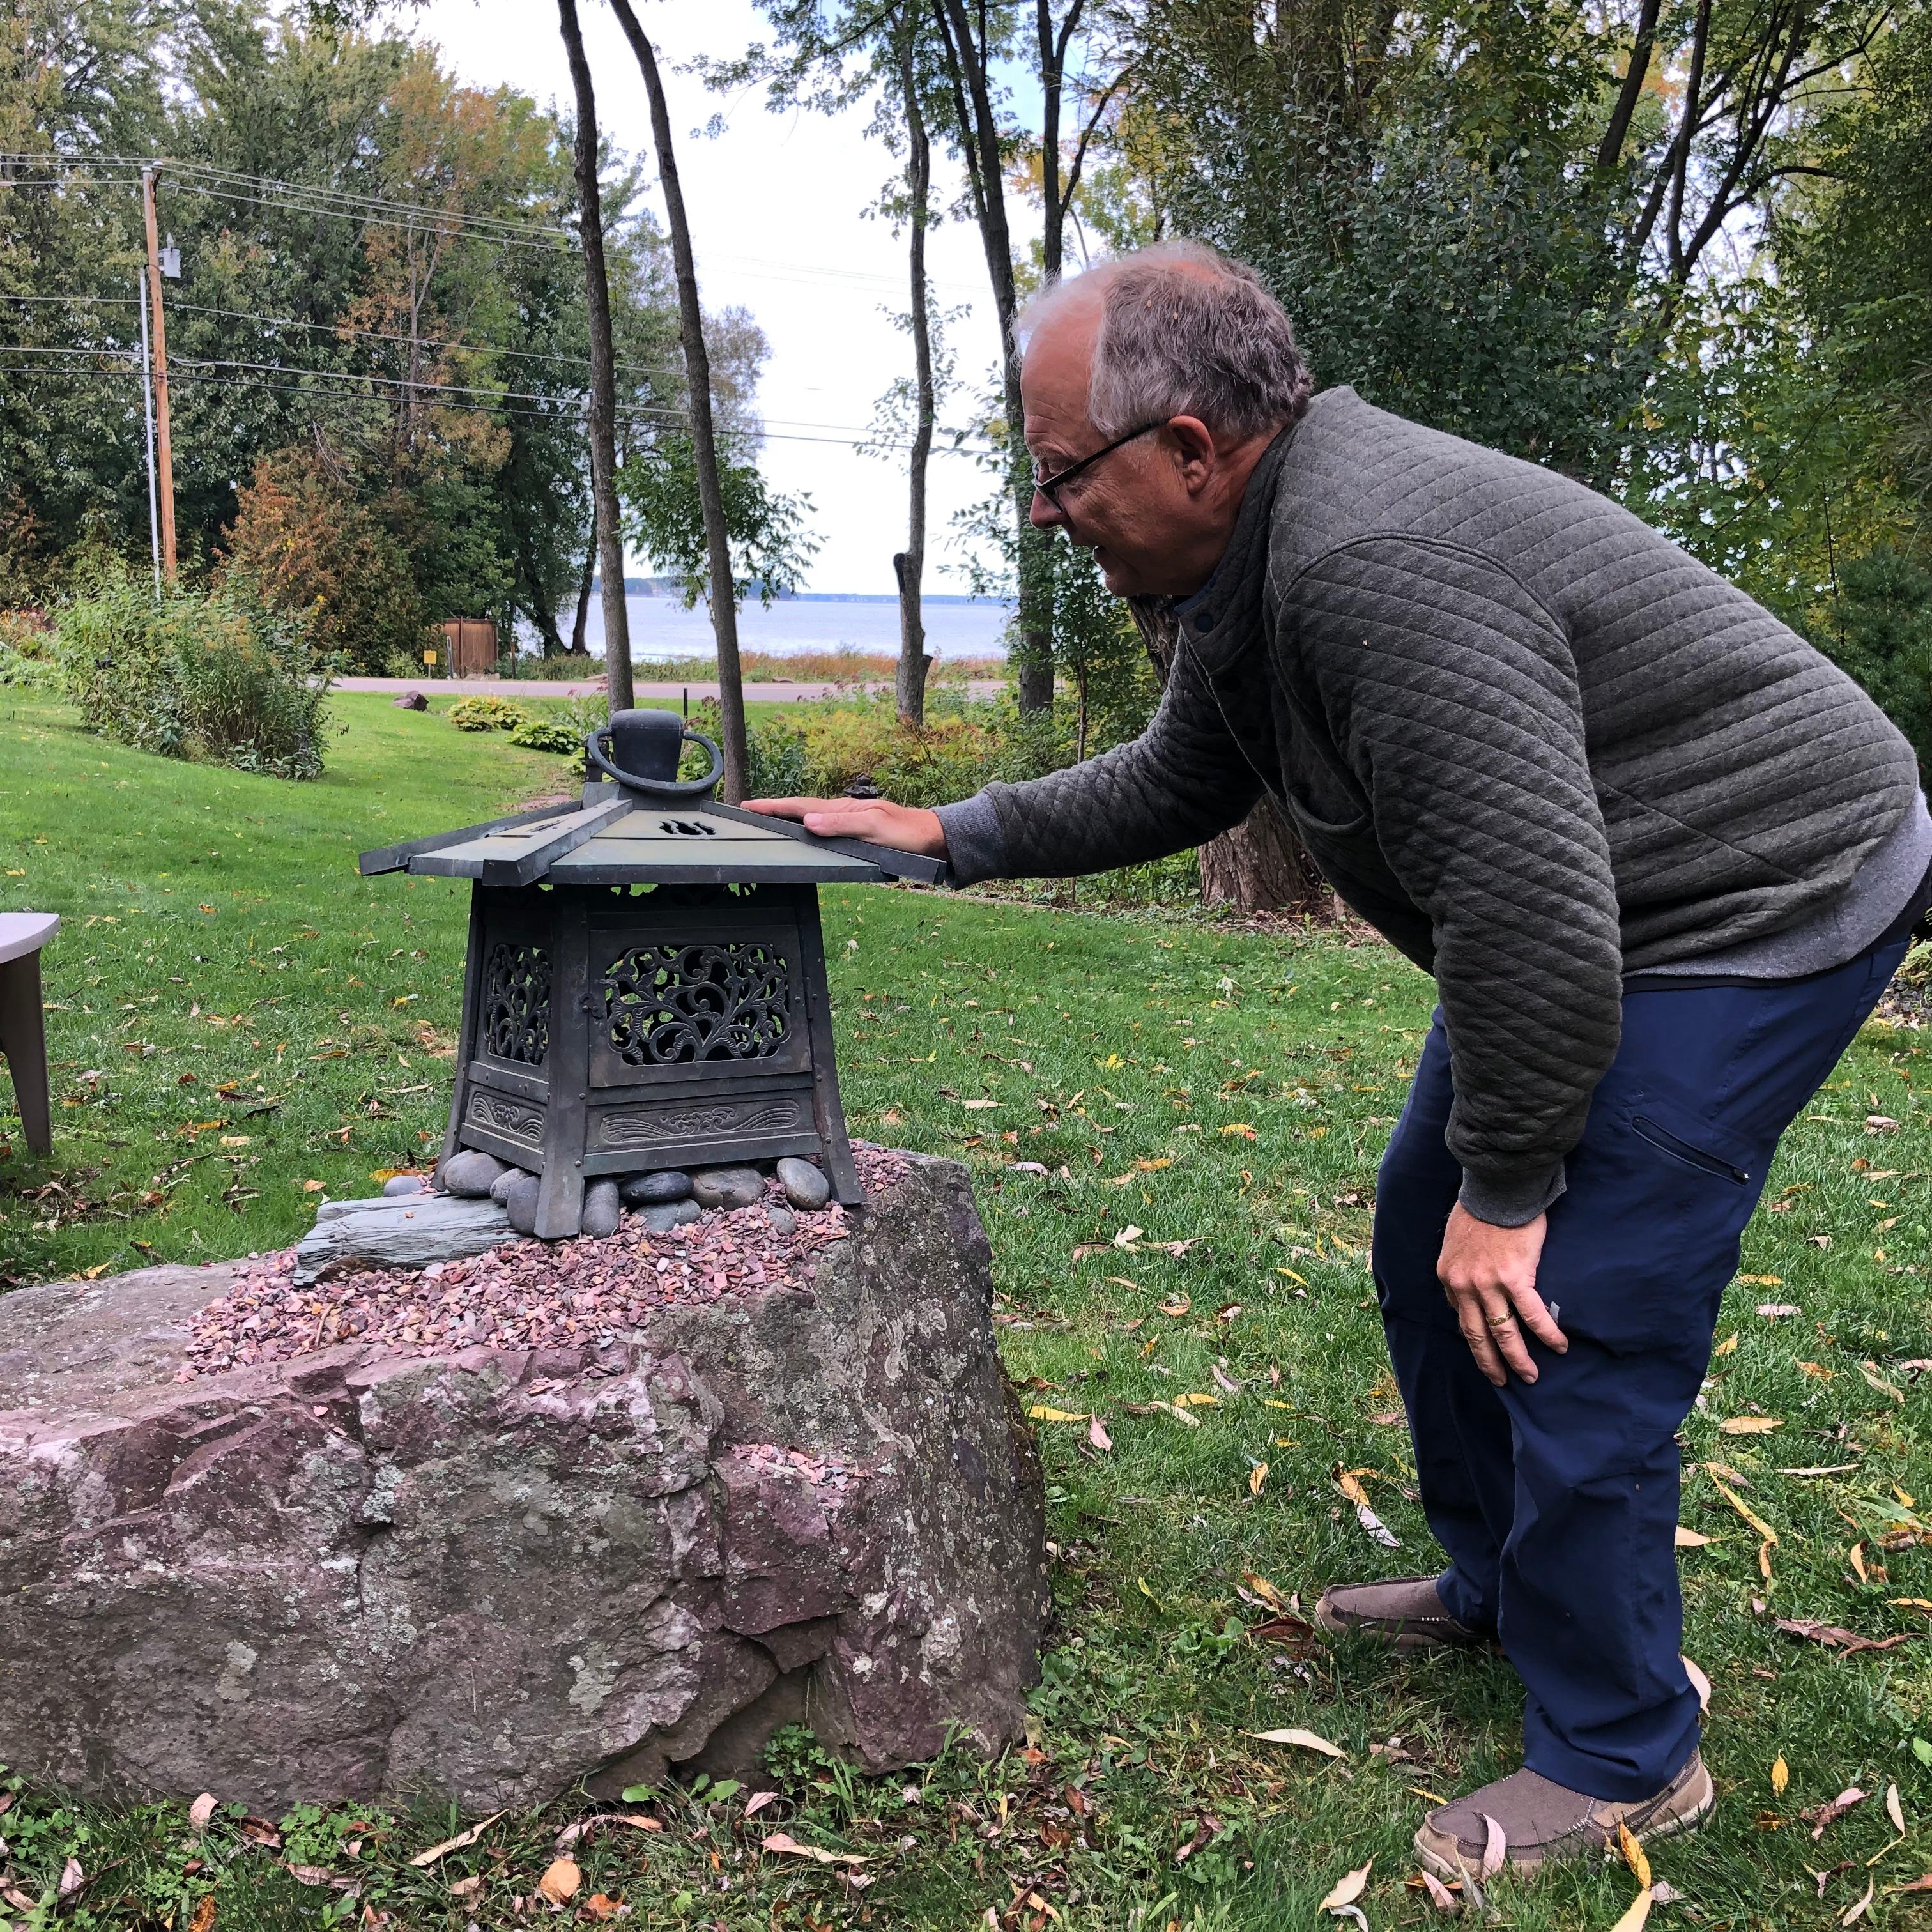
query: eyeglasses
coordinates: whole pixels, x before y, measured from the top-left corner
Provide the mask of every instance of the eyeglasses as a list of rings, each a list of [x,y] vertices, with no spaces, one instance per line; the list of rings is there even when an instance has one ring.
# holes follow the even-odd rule
[[[1035,488],[1064,517],[1070,513],[1059,493],[1070,482],[1112,453],[1146,434],[1166,427],[1167,418],[1142,424],[1084,458],[1046,477],[1035,474]]]

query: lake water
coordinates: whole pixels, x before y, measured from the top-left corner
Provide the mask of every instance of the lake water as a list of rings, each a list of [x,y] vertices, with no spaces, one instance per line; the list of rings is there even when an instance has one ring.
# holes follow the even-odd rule
[[[739,615],[740,648],[783,654],[850,648],[862,652],[896,654],[899,646],[899,610],[896,600],[797,598],[781,600],[766,609],[750,599]],[[632,594],[627,599],[632,651],[634,658],[712,655],[715,646],[708,612],[703,605],[686,610],[674,598]],[[997,602],[928,601],[923,605],[928,650],[940,658],[1002,654],[1006,607]],[[603,653],[603,629],[600,603],[593,594],[586,622],[586,642],[593,655]],[[567,638],[572,612],[560,619]]]

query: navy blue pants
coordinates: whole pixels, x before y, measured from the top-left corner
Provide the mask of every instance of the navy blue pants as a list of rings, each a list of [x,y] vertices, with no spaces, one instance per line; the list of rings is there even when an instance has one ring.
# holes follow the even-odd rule
[[[1570,1340],[1561,1356],[1527,1336],[1540,1379],[1495,1389],[1477,1370],[1436,1274],[1441,1243],[1462,1175],[1444,1140],[1453,1094],[1448,1046],[1439,1013],[1380,1171],[1372,1260],[1390,1355],[1408,1412],[1423,1506],[1451,1564],[1438,1588],[1448,1612],[1469,1627],[1495,1632],[1526,1684],[1525,1754],[1528,1766],[1564,1786],[1613,1802],[1653,1795],[1686,1763],[1699,1740],[1698,1702],[1680,1661],[1682,1611],[1673,1536],[1678,1509],[1679,1458],[1674,1438],[1706,1376],[1719,1306],[1780,1133],[1826,1078],[1882,991],[1905,950],[1902,939],[1807,980],[1625,993],[1620,1052],[1594,1094],[1583,1136],[1567,1160],[1568,1190],[1550,1207],[1537,1287]]]

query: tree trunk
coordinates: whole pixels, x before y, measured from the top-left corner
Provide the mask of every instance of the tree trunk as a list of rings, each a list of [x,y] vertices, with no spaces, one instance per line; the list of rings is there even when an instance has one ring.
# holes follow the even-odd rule
[[[1288,910],[1325,918],[1330,916],[1333,896],[1274,798],[1264,791],[1244,821],[1198,848],[1202,902],[1208,904],[1224,904],[1237,911]],[[1165,687],[1179,642],[1178,624],[1168,610],[1137,598],[1130,606],[1149,656]]]
[[[1003,346],[1002,383],[1008,438],[1010,483],[1014,500],[1018,600],[1018,646],[1014,655],[1022,712],[1051,709],[1054,683],[1050,589],[1038,552],[1046,539],[1030,525],[1031,472],[1025,458],[1018,351],[1012,334],[1018,303],[998,129],[986,46],[976,38],[968,0],[935,0],[937,20],[955,94],[958,130],[991,284]]]
[[[574,84],[577,113],[574,160],[585,271],[590,356],[590,392],[588,422],[597,552],[600,572],[608,705],[612,713],[632,707],[633,699],[620,516],[616,494],[614,360],[598,173],[598,140],[593,87],[574,0],[560,0],[560,23]]]
[[[901,724],[915,729],[922,728],[925,691],[930,660],[926,652],[922,614],[922,578],[927,520],[927,476],[936,414],[926,255],[926,234],[930,190],[930,148],[918,92],[910,30],[900,45],[900,68],[908,141],[907,176],[909,204],[910,317],[915,358],[915,388],[917,418],[910,460],[908,538],[905,550],[893,558],[900,603],[901,648],[896,675],[896,704]]]
[[[587,613],[597,554],[597,545],[594,539],[586,551],[578,591],[570,646],[571,655],[581,656],[586,653]]]
[[[718,466],[710,375],[688,220],[682,196],[665,97],[653,49],[628,0],[613,0],[614,9],[640,67],[650,98],[651,121],[671,240],[680,311],[680,333],[686,369],[694,453],[709,557],[709,598],[717,654],[724,764],[722,794],[726,803],[739,804],[748,794],[748,753],[736,624],[736,601]]]

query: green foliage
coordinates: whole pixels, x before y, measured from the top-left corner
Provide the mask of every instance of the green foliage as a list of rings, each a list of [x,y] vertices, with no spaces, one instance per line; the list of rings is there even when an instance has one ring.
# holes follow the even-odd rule
[[[708,595],[708,553],[699,494],[694,446],[684,435],[662,434],[620,466],[617,488],[625,508],[626,539],[660,568],[680,579],[686,608]],[[739,460],[731,454],[732,438],[719,439],[719,485],[730,545],[734,598],[740,603],[754,589],[764,605],[798,586],[820,543],[805,527],[812,505],[809,495],[788,496],[772,490],[753,461]]]
[[[310,650],[302,622],[262,602],[248,580],[232,577],[210,592],[176,590],[158,602],[148,585],[126,573],[110,576],[67,602],[57,613],[58,650],[64,686],[92,730],[141,749],[283,778],[310,779],[321,776],[328,664]]]
[[[820,1780],[832,1766],[832,1761],[820,1745],[814,1732],[806,1724],[793,1724],[779,1726],[766,1743],[761,1754],[764,1768],[776,1786],[785,1792],[801,1792]]]
[[[1911,742],[1919,761],[1922,783],[1932,785],[1932,571],[1888,546],[1845,564],[1839,574],[1839,598],[1812,629],[1815,642],[1875,698]]]
[[[550,715],[550,707],[546,706],[542,712],[528,712],[509,726],[509,742],[521,748],[566,755],[583,749],[584,732],[576,730],[572,721]]]
[[[531,714],[525,706],[500,697],[483,695],[461,699],[451,706],[446,715],[449,722],[458,730],[470,732],[514,731],[530,718]]]

